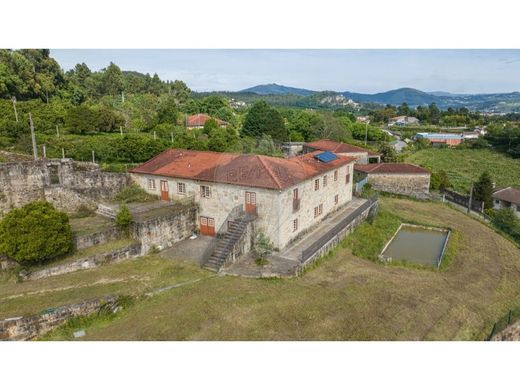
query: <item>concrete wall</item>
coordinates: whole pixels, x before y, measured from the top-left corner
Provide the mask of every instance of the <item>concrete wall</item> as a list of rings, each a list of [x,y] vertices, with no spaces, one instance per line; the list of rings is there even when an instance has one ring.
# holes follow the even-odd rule
[[[74,211],[83,204],[91,206],[95,205],[97,200],[110,198],[129,183],[129,175],[123,174],[102,172],[97,164],[85,163],[77,163],[70,159],[56,160],[42,160],[11,163],[0,163],[0,216],[15,207],[20,207],[32,201],[39,200],[46,200],[54,204],[57,208],[67,211]]]
[[[370,173],[368,176],[368,182],[375,190],[398,194],[420,197],[424,197],[429,193],[430,179],[430,174],[374,174]]]
[[[107,297],[88,300],[80,303],[63,306],[31,316],[25,317],[19,317],[0,321],[0,340],[30,340],[43,335],[53,329],[63,324],[71,318],[79,316],[86,316],[94,313],[105,307],[109,310],[115,310],[118,306],[118,296],[107,296]]]
[[[256,192],[257,212],[258,216],[254,223],[256,228],[263,231],[270,239],[275,247],[281,249],[303,230],[318,222],[331,212],[352,200],[353,163],[338,168],[338,180],[334,182],[334,170],[310,179],[282,191],[210,182],[201,182],[189,179],[178,179],[141,174],[132,174],[132,179],[149,193],[160,196],[160,180],[168,181],[169,195],[172,200],[178,200],[192,197],[199,207],[196,220],[199,227],[199,216],[215,218],[215,230],[218,231],[234,207],[245,204],[245,195],[246,191]],[[299,210],[293,212],[293,188],[298,188],[301,200]],[[206,185],[211,187],[211,198],[200,197],[200,185]],[[323,204],[323,212],[318,218],[314,218],[314,207]],[[186,194],[178,194],[177,187],[178,182],[185,183]],[[314,191],[314,179],[320,179],[320,190]],[[294,219],[298,219],[299,228],[294,233],[292,229]],[[148,179],[155,180],[155,189],[149,188]],[[323,176],[327,176],[327,186],[323,187]],[[338,205],[334,204],[334,195],[338,195]],[[350,181],[346,183],[347,173]]]

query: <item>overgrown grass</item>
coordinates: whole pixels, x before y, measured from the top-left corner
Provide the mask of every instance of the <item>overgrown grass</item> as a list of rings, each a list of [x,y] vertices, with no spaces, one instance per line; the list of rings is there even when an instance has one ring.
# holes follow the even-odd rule
[[[351,249],[353,254],[356,256],[374,261],[378,261],[378,257],[382,249],[386,243],[395,233],[402,222],[398,216],[380,207],[376,216],[358,226],[353,233],[346,237],[346,239],[342,242],[342,246]]]
[[[89,329],[99,329],[108,326],[113,321],[124,316],[126,310],[134,304],[136,298],[131,296],[122,296],[117,299],[117,304],[118,310],[115,312],[111,310],[107,307],[103,306],[96,312],[87,316],[80,316],[72,318],[61,326],[49,332],[38,339],[38,340],[43,341],[62,340],[60,341],[81,340],[81,338],[76,339],[74,336],[74,332],[88,328]]]
[[[158,200],[158,197],[154,195],[148,193],[135,183],[125,188],[114,196],[114,201],[125,203],[142,202],[147,202],[151,201]]]
[[[472,182],[477,181],[480,175],[487,170],[490,174],[497,186],[520,186],[520,159],[514,159],[503,154],[487,149],[461,149],[439,148],[427,148],[416,152],[407,157],[406,162],[417,164],[428,168],[437,173],[442,170],[446,172],[452,185],[454,190],[459,192],[468,193]]]

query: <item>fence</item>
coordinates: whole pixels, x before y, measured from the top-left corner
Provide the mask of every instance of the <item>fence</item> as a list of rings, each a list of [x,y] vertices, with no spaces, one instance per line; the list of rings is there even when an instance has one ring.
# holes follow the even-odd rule
[[[378,200],[377,196],[371,198],[361,206],[352,213],[350,214],[310,246],[302,251],[301,258],[301,263],[304,263],[308,260],[317,252],[343,230],[346,228],[361,215],[366,211],[372,207]]]
[[[486,340],[489,341],[497,334],[502,331],[517,320],[520,320],[520,307],[509,310],[507,314],[494,323],[493,327],[489,335]]]
[[[470,201],[470,197],[468,196],[457,193],[457,192],[446,189],[444,192],[444,198],[449,201],[462,206],[468,208]],[[484,202],[472,199],[471,204],[471,210],[476,212],[482,214],[484,209]]]

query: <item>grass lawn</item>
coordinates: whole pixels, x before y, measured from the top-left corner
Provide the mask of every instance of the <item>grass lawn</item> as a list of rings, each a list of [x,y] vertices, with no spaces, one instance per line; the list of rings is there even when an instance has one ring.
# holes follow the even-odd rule
[[[477,180],[483,171],[488,170],[497,186],[520,186],[520,159],[514,159],[503,154],[486,149],[453,149],[427,148],[419,151],[407,157],[406,162],[412,163],[424,166],[434,171],[444,170],[448,175],[451,183],[455,190],[461,192],[469,192],[471,182]]]
[[[114,225],[114,221],[108,218],[103,217],[98,215],[86,217],[80,218],[70,218],[69,220],[73,231],[77,236],[85,235],[101,231]]]
[[[426,224],[448,226],[460,233],[457,252],[448,267],[439,271],[400,266],[389,266],[354,256],[347,245],[340,246],[317,266],[297,279],[251,279],[227,276],[214,277],[167,291],[150,298],[140,300],[111,321],[87,322],[85,339],[96,340],[461,340],[485,339],[494,322],[506,313],[508,309],[520,305],[520,248],[475,220],[442,204],[387,198],[383,198],[381,208],[402,218]],[[161,273],[172,273],[171,279],[188,279],[208,275],[193,264],[174,261],[159,262],[153,257],[108,268],[69,275],[68,284],[90,284],[82,294],[96,296],[112,291],[144,291],[153,284],[167,283]],[[92,283],[119,277],[127,282],[115,282],[112,289],[103,284],[94,287]],[[44,286],[31,287],[29,283],[20,285],[28,291],[40,289]],[[51,287],[58,288],[65,282],[55,279]],[[67,294],[78,294],[72,301],[79,299],[80,292],[71,289]],[[23,297],[19,304],[32,302],[30,297]],[[57,339],[64,338],[63,332],[55,332]],[[178,271],[171,271],[175,267],[183,267]],[[60,297],[53,296],[53,303]]]

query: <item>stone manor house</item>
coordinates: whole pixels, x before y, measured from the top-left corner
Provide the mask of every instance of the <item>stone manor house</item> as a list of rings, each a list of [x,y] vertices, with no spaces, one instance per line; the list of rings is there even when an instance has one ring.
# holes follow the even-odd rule
[[[225,232],[232,227],[235,222],[248,215],[254,222],[255,230],[264,232],[275,248],[282,249],[290,242],[334,211],[344,206],[352,200],[353,165],[355,158],[338,155],[331,152],[316,151],[288,159],[258,155],[250,155],[174,149],[169,149],[130,171],[133,180],[149,193],[154,194],[166,201],[192,198],[198,205],[197,225],[201,235],[213,236]]]

